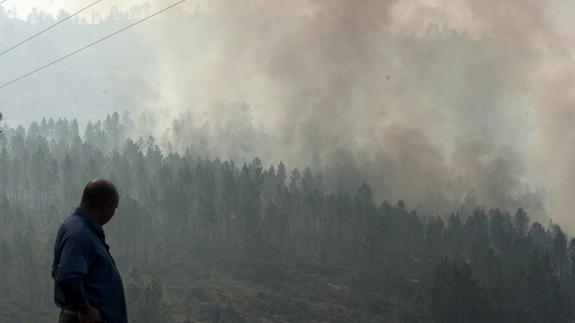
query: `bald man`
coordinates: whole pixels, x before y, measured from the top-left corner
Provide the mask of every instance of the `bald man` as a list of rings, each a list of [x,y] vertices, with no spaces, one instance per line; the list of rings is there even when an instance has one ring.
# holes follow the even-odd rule
[[[55,301],[57,306],[61,308],[59,323],[127,323],[127,315],[122,280],[107,246],[102,226],[111,220],[119,203],[119,195],[115,186],[109,181],[101,179],[95,179],[88,183],[84,190],[80,205],[64,222],[59,229],[55,243],[52,276],[55,281]]]

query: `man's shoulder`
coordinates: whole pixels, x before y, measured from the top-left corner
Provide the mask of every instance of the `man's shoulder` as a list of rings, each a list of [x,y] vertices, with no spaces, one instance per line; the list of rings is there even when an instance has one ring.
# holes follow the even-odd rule
[[[60,228],[60,232],[63,238],[67,238],[71,237],[78,238],[82,238],[89,237],[90,233],[89,227],[81,217],[77,214],[73,213],[65,219]]]

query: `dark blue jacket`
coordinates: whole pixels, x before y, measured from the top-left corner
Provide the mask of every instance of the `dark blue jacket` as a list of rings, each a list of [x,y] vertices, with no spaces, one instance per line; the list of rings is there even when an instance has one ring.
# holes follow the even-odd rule
[[[113,259],[109,252],[102,227],[91,218],[78,209],[67,218],[59,229],[55,243],[52,276],[55,281],[55,299],[56,305],[64,309],[77,310],[84,308],[89,304],[98,309],[107,323],[127,323],[127,314],[122,281]]]

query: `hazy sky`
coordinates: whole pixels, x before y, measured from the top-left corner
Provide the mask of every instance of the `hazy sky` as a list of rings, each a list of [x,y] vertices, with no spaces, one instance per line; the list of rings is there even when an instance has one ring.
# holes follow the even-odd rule
[[[62,9],[70,12],[75,11],[95,1],[96,0],[80,1],[54,0],[9,0],[2,5],[10,11],[14,8],[18,11],[18,15],[22,18],[25,18],[28,13],[35,7],[41,10],[51,13],[55,13]],[[108,12],[112,4],[123,5],[129,1],[110,1],[104,0],[93,9],[103,12]],[[134,5],[140,1],[133,1]]]
[[[76,0],[9,0],[2,6],[10,10],[16,8],[19,17],[25,19],[27,15],[34,7],[41,10],[51,13],[56,13],[60,10],[64,10],[70,12],[76,11],[96,1],[97,0],[84,0],[80,1]],[[103,0],[91,9],[81,15],[88,17],[90,16],[92,11],[96,11],[102,14],[108,13],[112,7],[117,6],[121,11],[135,5],[140,5],[148,2],[152,9],[157,9],[179,1],[180,0],[152,0],[148,1],[142,0]],[[197,0],[189,0],[183,5],[186,7],[190,7],[202,2]]]
[[[533,187],[544,187],[554,194],[550,209],[555,219],[575,229],[575,201],[571,196],[575,191],[575,89],[575,66],[572,55],[575,33],[575,2],[566,0],[549,1],[535,0],[285,0],[188,0],[183,7],[193,11],[197,5],[211,14],[207,19],[188,20],[165,19],[155,24],[145,24],[61,65],[10,89],[22,96],[4,104],[9,109],[39,109],[46,106],[46,99],[28,103],[25,89],[36,81],[43,87],[42,80],[61,77],[73,63],[81,66],[70,84],[86,84],[85,89],[75,91],[69,105],[76,111],[79,105],[90,111],[120,107],[137,111],[143,107],[160,107],[171,116],[200,106],[213,123],[227,118],[211,102],[247,102],[253,109],[255,123],[261,123],[285,142],[277,147],[279,158],[294,162],[321,152],[325,155],[344,149],[351,150],[359,168],[391,197],[432,203],[439,199],[428,192],[443,190],[445,196],[472,188],[494,205],[505,199],[509,192],[523,191],[518,182],[527,182]],[[47,11],[74,11],[94,1],[50,0],[27,1],[9,0],[3,5],[8,8],[16,6],[22,18],[34,6]],[[116,4],[121,10],[144,2],[103,0],[96,8],[103,16]],[[66,48],[71,41],[62,34],[66,25],[49,35],[44,45]],[[152,11],[178,1],[149,0]],[[105,52],[112,63],[104,65],[98,55]],[[88,76],[94,76],[91,86],[87,82]]]

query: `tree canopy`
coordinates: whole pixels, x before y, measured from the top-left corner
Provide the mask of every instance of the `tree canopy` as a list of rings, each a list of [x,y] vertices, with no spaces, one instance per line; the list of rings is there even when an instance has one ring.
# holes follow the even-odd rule
[[[77,206],[82,187],[93,177],[107,177],[117,184],[122,196],[117,215],[105,229],[115,257],[125,276],[131,316],[142,322],[156,322],[158,313],[178,323],[185,319],[228,322],[268,320],[297,321],[414,322],[572,322],[575,302],[575,244],[558,225],[531,222],[524,209],[510,210],[493,209],[455,210],[453,214],[427,215],[410,209],[408,202],[374,202],[370,183],[364,183],[351,193],[325,191],[321,175],[308,168],[290,170],[283,162],[267,166],[258,158],[242,164],[186,153],[162,151],[154,138],[127,138],[125,124],[117,114],[87,125],[82,137],[77,121],[44,119],[27,127],[9,128],[0,147],[0,262],[0,321],[32,320],[40,322],[52,312],[52,284],[49,273],[53,240],[59,224]]]

